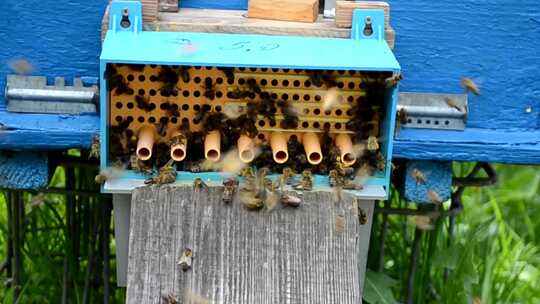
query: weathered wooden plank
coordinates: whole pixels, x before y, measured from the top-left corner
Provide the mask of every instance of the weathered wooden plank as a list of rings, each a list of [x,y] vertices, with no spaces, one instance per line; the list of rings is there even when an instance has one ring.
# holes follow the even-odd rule
[[[190,9],[186,8],[177,13],[160,13],[157,21],[144,24],[145,30],[158,31],[199,32],[213,32],[222,33],[245,34],[284,35],[341,38],[350,38],[350,28],[340,28],[336,27],[333,19],[325,19],[320,15],[315,23],[295,22],[246,18],[246,11],[232,10],[224,10]],[[385,38],[391,48],[394,48],[395,36],[395,32],[391,26],[388,26],[385,31]]]
[[[334,194],[325,192],[307,192],[303,194],[304,204],[298,209],[278,207],[272,211],[247,211],[235,200],[232,205],[225,205],[221,202],[222,188],[213,186],[208,192],[187,187],[164,186],[139,188],[134,191],[132,200],[127,299],[127,303],[160,303],[160,297],[171,294],[186,302],[200,296],[218,303],[360,303],[373,207],[373,201],[359,201],[345,193],[342,203],[334,203]],[[194,257],[192,269],[183,272],[176,263],[185,248],[192,248]],[[367,215],[368,223],[362,226],[358,219],[358,203]]]

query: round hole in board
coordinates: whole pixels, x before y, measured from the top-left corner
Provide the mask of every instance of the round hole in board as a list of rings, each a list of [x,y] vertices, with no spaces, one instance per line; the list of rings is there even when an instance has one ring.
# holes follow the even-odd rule
[[[265,138],[265,137],[263,133],[259,133],[257,136],[259,140],[264,140]]]
[[[355,86],[354,81],[353,83],[352,81],[348,83],[348,88],[350,89],[354,89]]]
[[[323,126],[324,129],[330,129],[331,125],[329,122],[325,122]]]
[[[340,89],[343,89],[344,87],[344,83],[340,81],[340,82],[337,83],[337,87]]]
[[[309,101],[310,99],[310,95],[309,94],[305,94],[303,97],[304,101]]]
[[[182,106],[182,110],[185,111],[189,110],[189,104],[183,104]]]
[[[149,91],[149,95],[151,96],[155,96],[157,94],[156,90],[152,89]]]
[[[298,94],[294,94],[292,97],[292,99],[296,101],[300,99],[300,96]]]
[[[151,75],[150,78],[149,78],[151,82],[156,82],[157,81],[157,77],[155,75]]]
[[[352,110],[350,109],[346,111],[346,115],[348,116],[352,116]]]
[[[335,112],[336,115],[338,116],[342,115],[342,110],[341,109],[337,109]]]
[[[300,85],[300,81],[299,80],[295,80],[293,83],[294,88],[295,87],[299,87]]]
[[[323,113],[326,115],[330,115],[331,114],[331,110],[327,110]]]
[[[144,82],[146,79],[147,78],[143,75],[139,75],[138,78],[138,79],[140,82]]]
[[[342,126],[341,123],[335,123],[334,125],[335,129],[341,129]]]
[[[315,115],[319,115],[320,113],[320,109],[314,109],[314,111],[313,111]]]
[[[274,114],[277,112],[277,108],[276,107],[272,107],[270,110],[271,113]]]
[[[319,122],[314,122],[313,125],[314,128],[319,128],[320,126]]]
[[[211,106],[209,104],[205,104],[203,105],[202,106],[202,111],[207,112],[211,110]]]
[[[311,86],[311,81],[310,80],[306,80],[304,83],[304,86],[308,88]]]
[[[189,119],[185,117],[181,119],[182,123],[183,124],[189,124]]]
[[[282,85],[284,86],[288,86],[289,85],[289,81],[286,79],[282,81]]]
[[[162,123],[167,123],[169,122],[169,118],[164,116],[162,117],[158,120]]]
[[[426,120],[426,124],[431,124],[431,121],[430,120]]]
[[[272,121],[269,122],[270,127],[275,127],[276,126],[276,122],[272,120]]]
[[[156,118],[154,117],[150,117],[148,120],[149,123],[155,123],[156,122]]]
[[[263,120],[259,120],[258,124],[260,127],[264,127],[265,125],[265,121]]]
[[[305,121],[303,122],[302,123],[302,127],[304,128],[308,128],[309,127],[309,123]]]
[[[418,119],[417,122],[418,124],[422,124],[422,120],[420,119]]]
[[[240,85],[244,85],[246,81],[244,78],[239,78],[238,81],[239,86]]]
[[[127,80],[131,82],[132,81],[134,80],[134,76],[131,74],[130,73],[127,77]]]
[[[288,94],[284,93],[282,95],[282,99],[286,101],[286,99],[287,101],[289,97]]]
[[[223,97],[223,93],[221,91],[217,91],[215,94],[216,98],[220,98]]]
[[[166,110],[169,106],[169,104],[165,103],[161,103],[160,105],[160,109],[162,110]]]
[[[291,141],[297,141],[298,139],[297,135],[293,134],[289,137],[290,142]]]
[[[290,69],[284,69],[282,70],[285,74],[286,73],[290,72]]]
[[[234,84],[234,79],[232,78],[228,78],[227,81],[228,84],[230,85]]]
[[[133,122],[134,118],[132,116],[128,116],[126,119],[126,121],[131,122],[129,123]]]
[[[194,66],[193,68],[196,70],[200,70],[201,68],[201,66]]]
[[[222,77],[218,77],[217,79],[216,77],[216,83],[218,84],[222,84],[223,82],[223,78]]]
[[[348,102],[351,103],[354,101],[354,96],[348,96],[347,99]]]
[[[142,116],[139,116],[137,120],[138,120],[139,123],[143,123],[145,120],[146,119]]]
[[[189,97],[190,93],[188,90],[184,90],[182,93],[183,96],[185,97]]]
[[[439,125],[439,121],[437,120],[435,120],[434,123],[435,125]]]
[[[309,108],[304,108],[303,113],[305,114],[309,114],[310,112]]]
[[[178,121],[176,117],[172,117],[170,121],[172,122],[170,123],[176,124]]]
[[[216,107],[214,108],[216,112],[221,112],[222,111],[222,107],[220,105],[216,105],[218,106],[214,106]]]
[[[278,84],[278,80],[274,79],[271,81],[272,86],[277,86]]]
[[[145,93],[146,93],[144,89],[139,89],[138,91],[138,95],[145,95]]]
[[[199,83],[201,82],[201,78],[199,76],[195,76],[197,77],[194,77],[193,81],[198,84]]]
[[[408,118],[410,119],[407,119],[407,123],[412,123],[412,119]]]
[[[267,72],[268,70],[268,68],[261,68],[261,70],[260,68],[261,72]]]
[[[264,86],[269,82],[265,79],[261,79],[260,81],[260,85]]]
[[[133,109],[134,107],[134,103],[132,102],[128,102],[127,105],[128,110],[129,109]]]
[[[116,106],[117,109],[122,109],[123,105],[121,102],[116,102],[115,106]]]
[[[277,99],[278,98],[278,94],[276,93],[271,93],[271,98],[273,99]]]
[[[445,122],[445,125],[449,125],[450,123],[447,119]]]
[[[123,119],[122,120],[122,116],[116,116],[115,118],[116,122],[120,123]]]
[[[345,73],[345,71],[343,70],[339,70],[336,72],[340,75],[344,75]]]
[[[272,68],[272,70],[271,68],[272,72],[276,73],[280,71],[279,70],[278,68]]]
[[[196,97],[200,97],[201,95],[200,91],[196,90],[193,92],[193,96]]]
[[[200,111],[201,108],[200,105],[197,104],[193,106],[193,110],[196,111]]]
[[[319,95],[315,95],[314,99],[316,99],[314,100],[318,102],[321,101],[321,96]]]

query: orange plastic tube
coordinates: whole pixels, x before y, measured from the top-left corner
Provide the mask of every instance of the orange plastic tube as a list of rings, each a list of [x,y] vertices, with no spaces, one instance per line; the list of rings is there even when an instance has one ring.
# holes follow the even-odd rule
[[[254,144],[253,139],[245,135],[241,135],[238,140],[237,143],[238,151],[240,160],[245,163],[249,163],[252,162],[255,157]]]
[[[220,154],[221,136],[219,131],[210,131],[206,136],[204,142],[204,148],[205,158],[212,161],[217,162],[220,158]]]
[[[152,156],[152,149],[154,144],[155,138],[155,127],[146,125],[139,129],[138,136],[137,148],[136,152],[139,159],[144,161],[150,159]]]
[[[182,161],[185,159],[187,150],[187,138],[183,143],[179,143],[172,146],[171,147],[170,154],[171,158],[175,161]],[[177,133],[172,137],[181,135],[181,133]]]
[[[335,143],[338,148],[340,151],[340,156],[341,160],[345,165],[349,166],[353,165],[356,161],[356,156],[354,152],[353,151],[353,145],[350,136],[346,134],[338,134],[335,139]]]
[[[302,140],[306,154],[307,159],[310,164],[315,165],[321,163],[322,159],[322,155],[320,143],[318,136],[314,133],[307,133],[303,135]]]
[[[281,164],[285,163],[288,159],[287,142],[286,136],[284,134],[277,132],[272,132],[270,138],[270,143],[273,155],[273,158],[276,163]]]

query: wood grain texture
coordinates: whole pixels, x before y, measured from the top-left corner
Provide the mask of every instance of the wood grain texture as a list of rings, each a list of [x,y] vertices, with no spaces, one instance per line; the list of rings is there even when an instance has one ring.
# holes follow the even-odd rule
[[[250,0],[248,3],[248,17],[253,18],[277,20],[287,21],[310,22],[315,22],[317,18],[319,9],[318,4],[318,0],[275,0],[271,1],[263,0]]]
[[[354,9],[383,9],[385,17],[385,28],[388,28],[390,24],[390,7],[387,2],[375,1],[336,1],[335,16],[335,23],[337,27],[343,27],[350,28],[352,25],[352,13]]]
[[[373,202],[359,201],[347,196],[339,206],[334,203],[332,193],[316,192],[304,193],[304,204],[297,209],[279,207],[271,212],[265,211],[246,211],[235,200],[232,205],[224,205],[221,201],[222,190],[218,186],[207,191],[193,191],[191,187],[164,186],[139,188],[134,191],[132,199],[127,298],[127,303],[161,303],[161,295],[174,294],[182,303],[189,302],[196,295],[217,303],[360,303],[373,207]],[[177,261],[186,247],[193,249],[193,268],[186,272],[180,271]],[[358,219],[358,203],[368,215],[368,224],[360,225]]]
[[[179,8],[179,5],[178,0],[159,0],[158,7],[159,12],[178,12]]]
[[[351,33],[349,28],[337,28],[332,19],[326,19],[319,15],[316,23],[294,22],[246,18],[246,12],[234,10],[220,10],[192,9],[186,8],[177,13],[160,13],[158,21],[144,24],[145,30],[158,31],[197,32],[210,32],[240,34],[288,35],[298,36],[330,37],[335,38],[350,38]],[[385,29],[385,38],[390,48],[394,48],[395,38],[395,32],[391,26]]]

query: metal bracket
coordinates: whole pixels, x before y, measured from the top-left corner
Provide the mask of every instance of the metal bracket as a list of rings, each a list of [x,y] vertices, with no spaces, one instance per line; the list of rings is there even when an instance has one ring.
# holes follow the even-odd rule
[[[351,33],[351,38],[357,40],[361,40],[368,39],[373,40],[384,41],[385,37],[384,26],[385,19],[384,14],[384,10],[380,9],[354,9],[353,11]]]
[[[466,125],[468,110],[467,94],[445,94],[423,93],[400,93],[398,101],[397,110],[405,113],[406,121],[400,123],[402,127],[432,129],[459,130],[464,130]]]
[[[47,85],[47,81],[46,77],[40,76],[30,76],[8,75],[5,91],[5,97],[7,101],[7,111],[12,112],[39,113],[65,113],[70,114],[91,113],[95,113],[98,95],[98,89],[95,85],[88,87],[84,87],[80,78],[75,78],[73,82],[73,86],[65,86],[63,77],[55,78],[55,84],[51,86]]]
[[[121,0],[123,1],[116,0],[118,1],[112,1],[110,8],[109,17],[109,31],[115,33],[120,31],[137,33],[142,31],[142,5],[140,1],[129,1]]]

